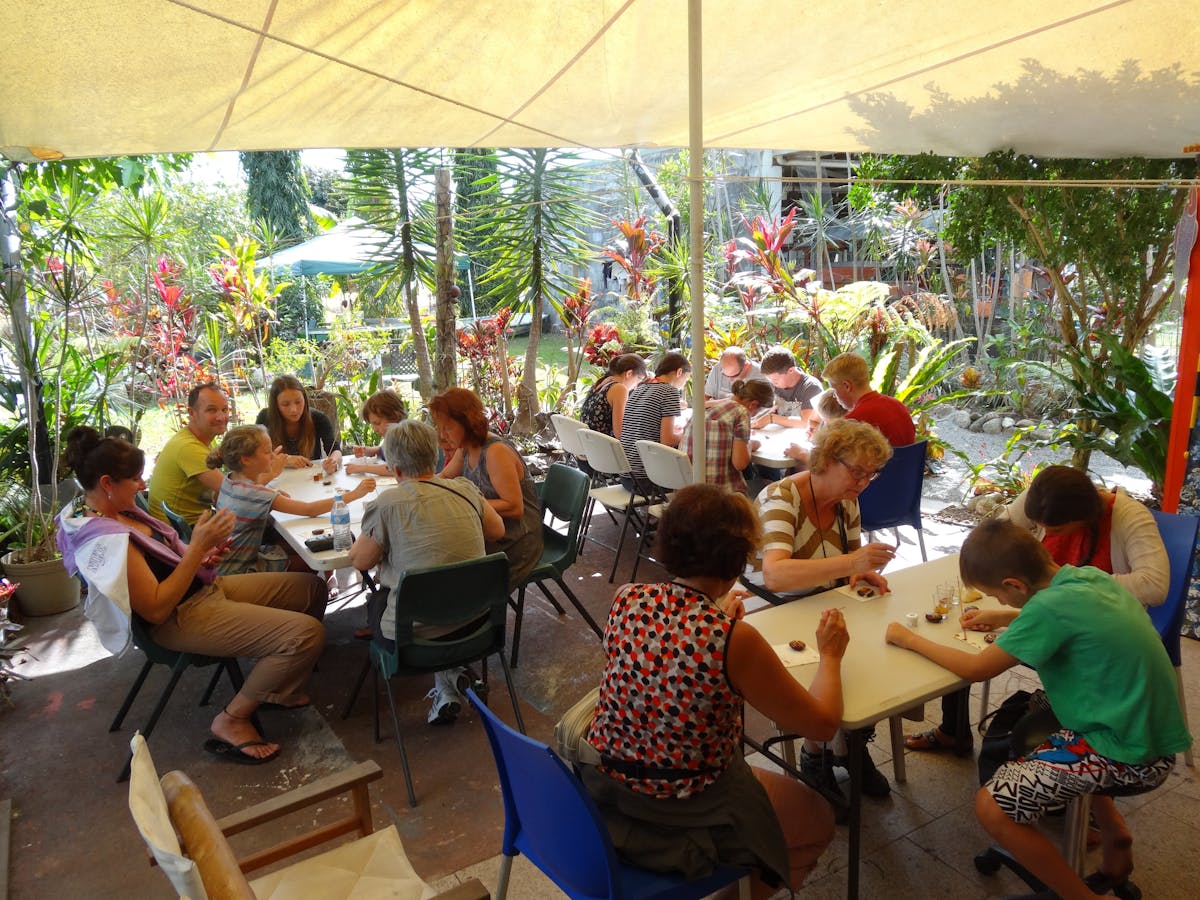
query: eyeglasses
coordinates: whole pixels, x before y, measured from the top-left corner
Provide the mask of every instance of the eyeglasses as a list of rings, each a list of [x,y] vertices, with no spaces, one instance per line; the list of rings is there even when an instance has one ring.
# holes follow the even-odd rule
[[[878,478],[883,469],[868,470],[858,466],[850,464],[840,457],[836,460],[847,469],[855,481],[863,481],[870,482]]]

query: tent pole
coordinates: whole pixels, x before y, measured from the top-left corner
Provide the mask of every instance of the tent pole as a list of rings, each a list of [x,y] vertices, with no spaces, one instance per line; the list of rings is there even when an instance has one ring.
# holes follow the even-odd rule
[[[1197,368],[1200,357],[1200,191],[1193,186],[1183,217],[1193,221],[1181,223],[1180,230],[1185,239],[1176,245],[1177,255],[1190,251],[1186,292],[1181,316],[1183,325],[1179,352],[1173,411],[1169,435],[1167,463],[1162,496],[1162,510],[1174,513],[1178,508],[1181,491],[1187,470],[1200,466],[1200,461],[1187,458],[1190,433],[1197,419],[1197,399],[1200,395],[1200,373]],[[1188,235],[1191,239],[1190,249],[1187,245]]]
[[[704,209],[703,192],[703,147],[702,34],[702,0],[689,0],[688,9],[689,123],[689,239],[690,247],[691,347],[693,396],[692,439],[693,479],[697,484],[705,481],[705,462],[704,395],[702,387],[705,375],[703,248]]]

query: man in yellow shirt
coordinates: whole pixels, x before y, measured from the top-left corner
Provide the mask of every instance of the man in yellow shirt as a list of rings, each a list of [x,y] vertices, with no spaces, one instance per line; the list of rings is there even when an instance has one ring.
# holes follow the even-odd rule
[[[149,483],[149,503],[151,514],[166,522],[162,506],[163,501],[190,524],[194,524],[204,510],[209,508],[220,487],[223,475],[219,469],[209,469],[205,460],[215,436],[224,434],[229,422],[230,412],[228,399],[216,384],[210,382],[195,386],[188,394],[188,424],[169,439],[155,462]]]

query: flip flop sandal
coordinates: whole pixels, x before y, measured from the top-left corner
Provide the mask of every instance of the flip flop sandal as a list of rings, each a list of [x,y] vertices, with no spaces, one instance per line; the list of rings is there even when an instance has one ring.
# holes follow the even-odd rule
[[[939,737],[936,728],[927,731],[910,735],[905,738],[905,748],[916,751],[937,752],[947,751],[952,752],[957,756],[962,757],[970,755],[973,751],[973,746],[971,742],[965,742],[953,741],[948,744],[943,742]]]
[[[220,758],[243,765],[257,765],[264,764],[273,760],[280,754],[278,749],[266,757],[255,757],[242,752],[246,747],[265,746],[268,742],[261,740],[252,740],[235,745],[217,738],[210,738],[204,742],[204,750]]]

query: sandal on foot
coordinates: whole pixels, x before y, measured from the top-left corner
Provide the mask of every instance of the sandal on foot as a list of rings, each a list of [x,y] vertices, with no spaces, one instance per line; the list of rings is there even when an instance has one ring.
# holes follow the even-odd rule
[[[235,745],[218,738],[210,738],[204,742],[204,750],[220,758],[243,765],[260,765],[274,760],[279,754],[278,749],[266,756],[260,757],[249,755],[243,752],[246,747],[265,746],[269,743],[263,740],[252,740]]]
[[[905,747],[910,750],[935,752],[946,751],[952,751],[957,756],[964,757],[970,755],[973,751],[973,744],[972,740],[960,741],[949,737],[943,738],[942,733],[939,729],[931,729],[924,732],[908,735],[905,739]]]

